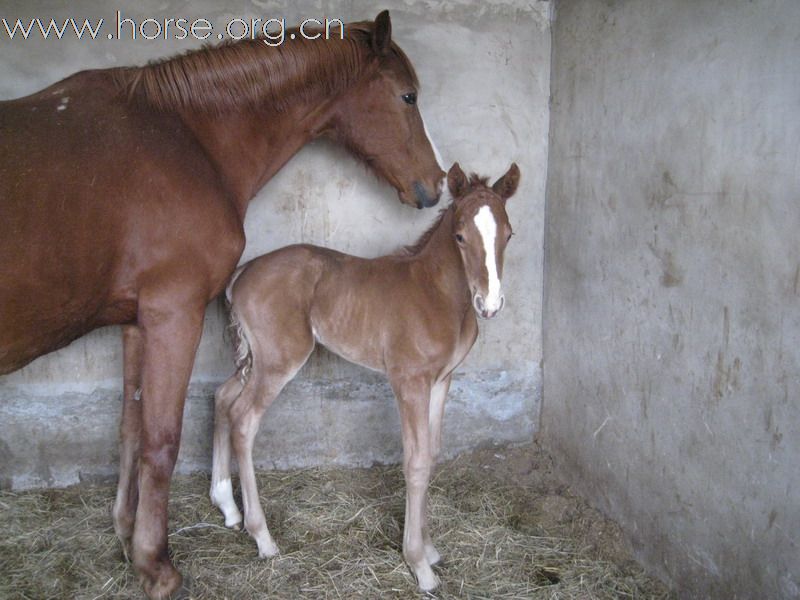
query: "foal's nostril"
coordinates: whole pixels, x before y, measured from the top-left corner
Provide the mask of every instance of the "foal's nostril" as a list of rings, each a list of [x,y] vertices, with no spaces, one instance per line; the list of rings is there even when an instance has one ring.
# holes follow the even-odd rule
[[[477,312],[482,315],[485,313],[485,304],[483,298],[478,294],[473,295],[473,305],[476,311]]]

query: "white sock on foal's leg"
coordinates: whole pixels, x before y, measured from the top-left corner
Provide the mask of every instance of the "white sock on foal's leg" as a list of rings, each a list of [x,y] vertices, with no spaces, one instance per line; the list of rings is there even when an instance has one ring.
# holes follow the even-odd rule
[[[232,483],[230,477],[212,484],[211,497],[213,504],[219,508],[223,514],[225,522],[225,526],[230,528],[239,529],[242,521],[242,516],[235,502],[232,487]]]

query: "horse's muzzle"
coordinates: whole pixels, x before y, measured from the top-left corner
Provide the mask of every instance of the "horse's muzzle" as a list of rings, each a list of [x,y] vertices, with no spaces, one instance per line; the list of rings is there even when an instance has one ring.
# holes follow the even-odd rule
[[[438,185],[434,193],[431,194],[421,182],[416,182],[413,184],[413,188],[417,201],[417,208],[420,209],[430,207],[436,205],[441,195],[442,187],[442,182]]]

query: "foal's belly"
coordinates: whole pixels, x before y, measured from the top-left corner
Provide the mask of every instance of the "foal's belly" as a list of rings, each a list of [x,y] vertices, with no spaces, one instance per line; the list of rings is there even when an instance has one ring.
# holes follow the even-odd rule
[[[312,331],[316,341],[335,354],[357,365],[380,372],[384,372],[383,355],[382,351],[369,340],[357,340],[355,335],[332,334],[329,328],[322,327],[320,331],[312,325]]]

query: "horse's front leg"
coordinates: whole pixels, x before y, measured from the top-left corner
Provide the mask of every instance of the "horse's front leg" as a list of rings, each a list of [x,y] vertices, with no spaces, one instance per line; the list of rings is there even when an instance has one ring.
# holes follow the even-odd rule
[[[184,401],[194,358],[201,334],[205,300],[188,294],[168,293],[165,289],[153,298],[140,297],[139,322],[142,329],[144,344],[142,382],[142,418],[139,475],[139,497],[133,537],[133,563],[147,595],[154,599],[167,598],[181,587],[182,578],[169,559],[167,544],[167,509],[170,481],[179,449]]]
[[[432,461],[431,456],[429,421],[430,381],[422,377],[392,378],[392,385],[398,400],[401,421],[404,456],[404,472],[406,483],[406,507],[403,546],[403,555],[416,577],[421,590],[428,591],[435,589],[439,582],[431,567],[426,551],[423,535],[423,527],[426,521],[426,501]]]
[[[138,499],[138,468],[140,448],[141,420],[141,408],[140,393],[143,350],[143,338],[140,328],[135,325],[123,326],[123,352],[124,366],[123,405],[120,430],[120,466],[118,487],[113,512],[114,529],[123,546],[123,552],[126,559],[131,560],[131,543]]]

